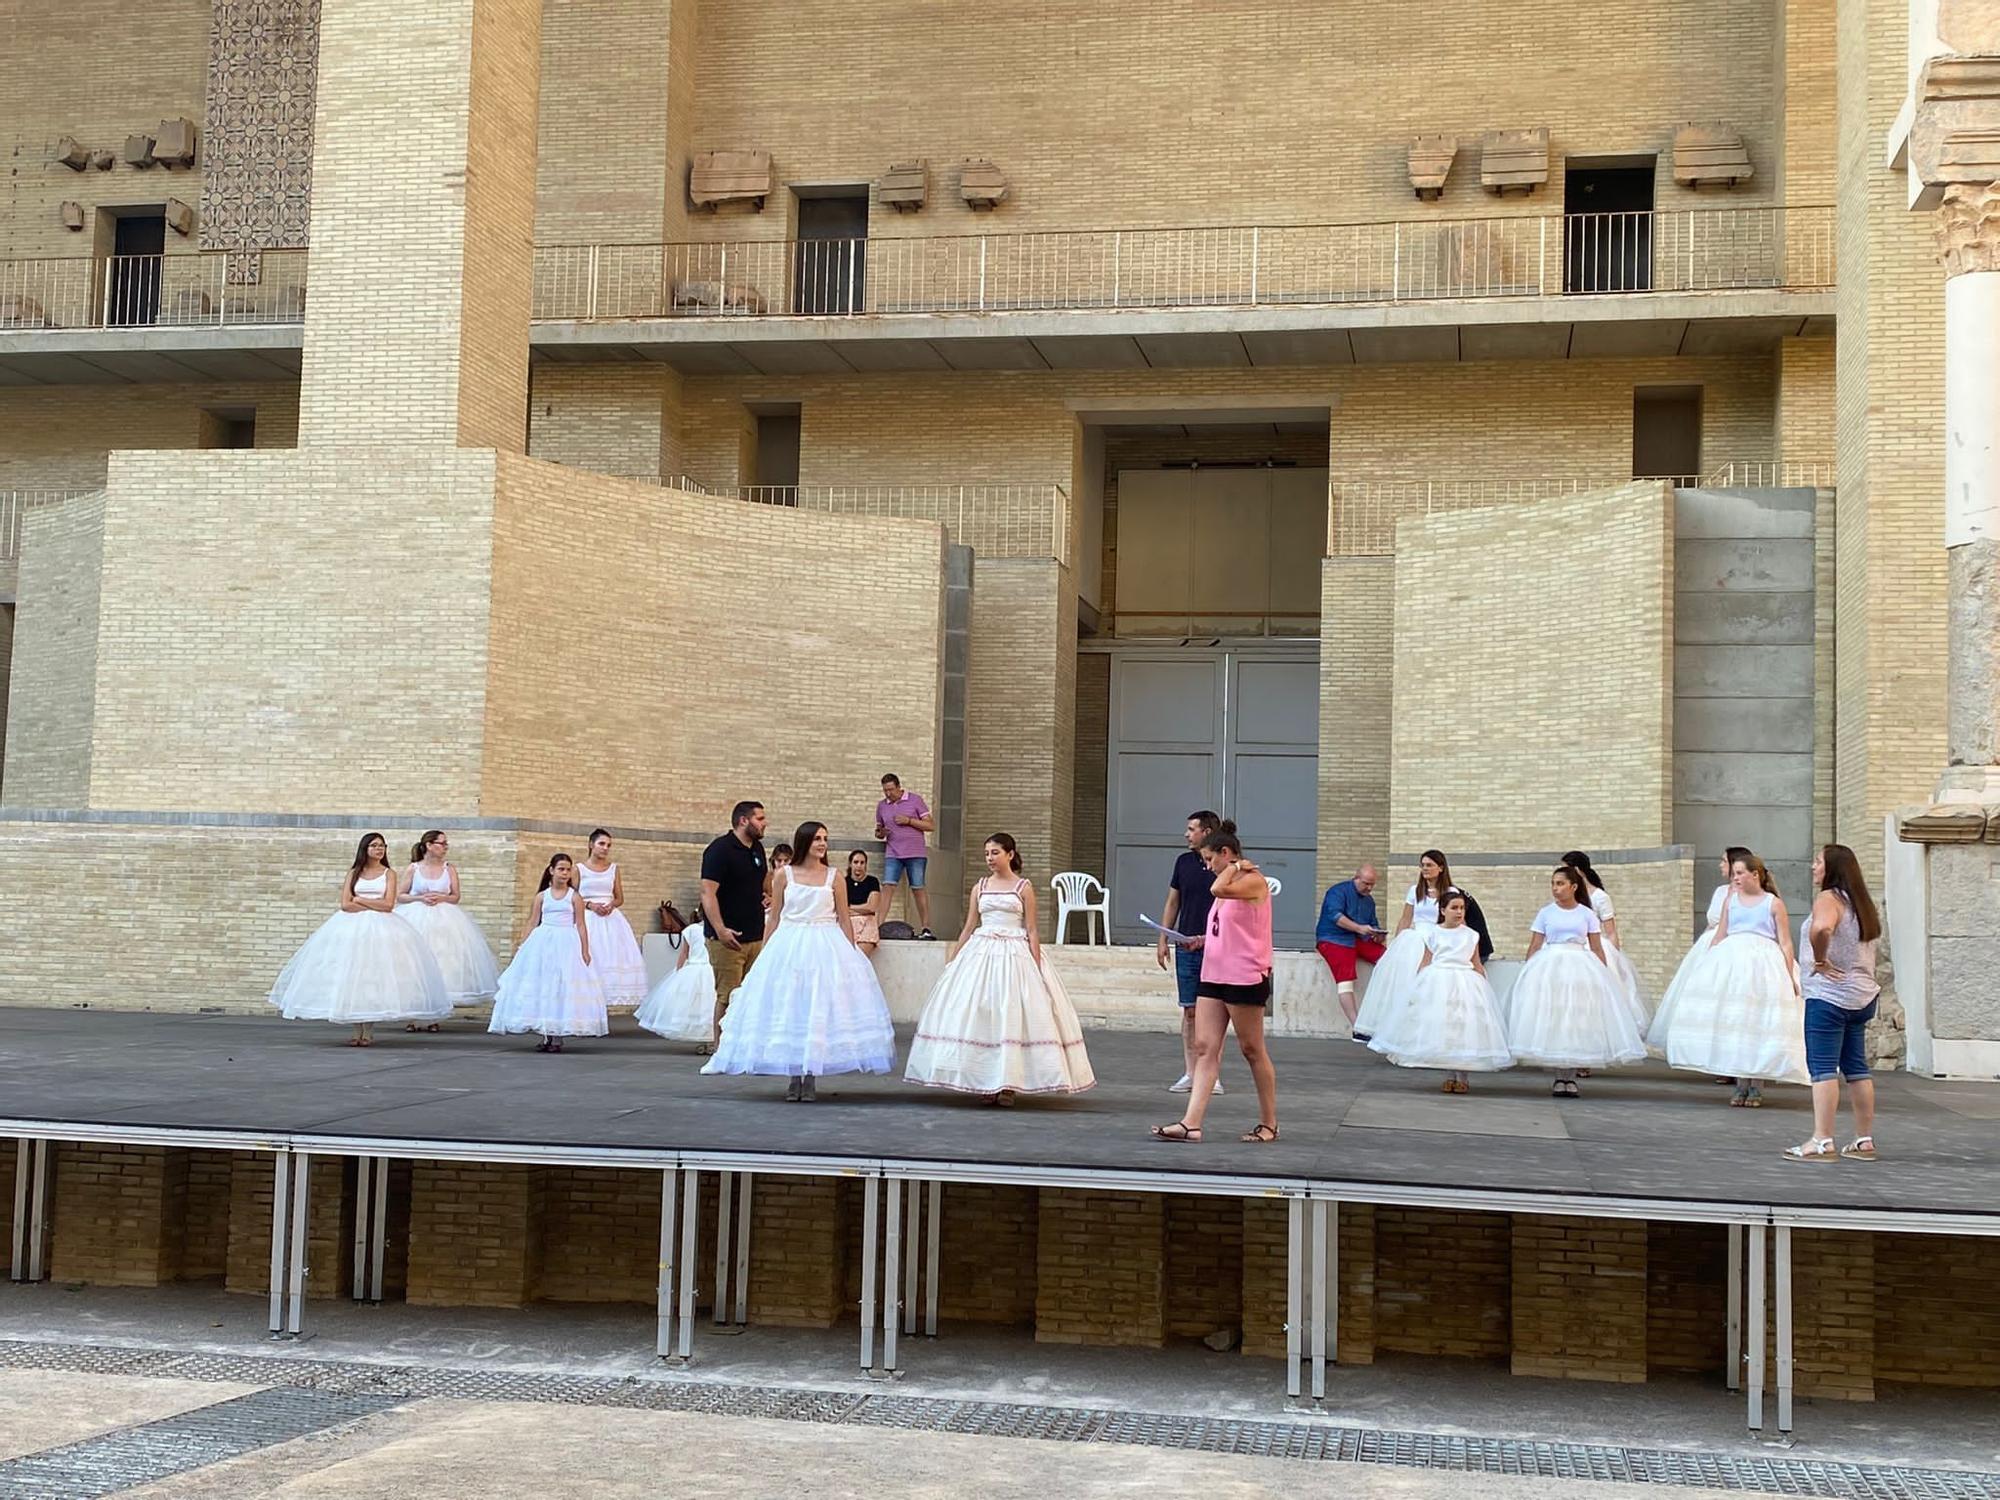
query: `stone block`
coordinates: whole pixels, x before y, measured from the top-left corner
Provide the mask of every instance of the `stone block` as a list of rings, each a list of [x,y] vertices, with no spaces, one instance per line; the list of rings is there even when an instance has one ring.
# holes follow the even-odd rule
[[[1680,539],[1675,546],[1674,567],[1677,590],[1684,593],[1697,591],[1810,593],[1814,584],[1814,558],[1811,540],[1785,538]]]
[[[1674,794],[1677,806],[1684,804],[1775,806],[1810,806],[1814,769],[1813,755],[1809,749],[1803,752],[1707,751],[1678,753],[1674,762]]]
[[[1808,696],[1760,698],[1726,697],[1677,697],[1674,706],[1674,748],[1676,752],[1756,752],[1774,749],[1810,752],[1815,737],[1814,700]]]
[[[1675,601],[1674,626],[1677,645],[1722,645],[1750,642],[1764,645],[1797,644],[1809,646],[1814,641],[1815,610],[1813,593],[1710,591],[1678,594]]]
[[[1674,501],[1674,531],[1677,542],[1763,538],[1811,538],[1815,532],[1816,492],[1810,489],[1746,490],[1689,487],[1676,489]]]
[[[1673,653],[1675,697],[1811,698],[1813,690],[1814,660],[1812,650],[1793,645],[1740,645],[1679,646]]]
[[[1928,929],[1934,936],[1974,938],[1989,935],[2000,936],[2000,849],[1984,842],[1977,844],[1938,844],[1928,848]]]
[[[2000,1042],[2000,988],[1994,977],[2000,974],[2000,928],[1975,936],[1942,936],[1933,932],[1928,941],[1929,969],[1927,995],[1931,1031],[1936,1038]],[[1933,871],[1932,889],[1938,882]]]
[[[1675,838],[1701,851],[1718,851],[1732,845],[1743,845],[1757,851],[1763,858],[1805,857],[1812,846],[1813,833],[1811,807],[1761,806],[1725,806],[1709,804],[1677,804],[1674,810]]]

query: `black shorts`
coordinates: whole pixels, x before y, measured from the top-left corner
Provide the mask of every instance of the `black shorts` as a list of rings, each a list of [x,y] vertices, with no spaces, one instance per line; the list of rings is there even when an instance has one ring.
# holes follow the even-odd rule
[[[1232,1005],[1269,1007],[1273,991],[1271,976],[1267,974],[1255,982],[1248,984],[1236,984],[1204,980],[1200,981],[1197,988],[1198,997],[1218,999]]]

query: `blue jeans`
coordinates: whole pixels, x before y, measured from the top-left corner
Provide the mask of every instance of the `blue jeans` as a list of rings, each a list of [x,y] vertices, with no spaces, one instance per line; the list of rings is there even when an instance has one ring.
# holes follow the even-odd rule
[[[911,890],[924,889],[927,856],[903,858],[885,854],[883,883],[886,889],[892,890],[902,883],[906,874]]]
[[[1806,998],[1804,1027],[1808,1072],[1814,1084],[1843,1076],[1850,1082],[1872,1077],[1865,1053],[1865,1032],[1867,1024],[1875,1017],[1879,1001],[1872,1001],[1862,1010],[1850,1010],[1821,999]]]
[[[1175,974],[1179,1005],[1185,1008],[1193,1008],[1197,1002],[1197,990],[1200,978],[1202,958],[1201,951],[1173,945]]]

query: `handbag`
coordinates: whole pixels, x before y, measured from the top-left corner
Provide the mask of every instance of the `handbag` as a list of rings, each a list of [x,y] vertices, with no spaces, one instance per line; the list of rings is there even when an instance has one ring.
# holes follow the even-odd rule
[[[680,946],[680,935],[693,923],[680,912],[672,900],[663,900],[659,903],[658,914],[662,931],[668,936],[674,948]]]

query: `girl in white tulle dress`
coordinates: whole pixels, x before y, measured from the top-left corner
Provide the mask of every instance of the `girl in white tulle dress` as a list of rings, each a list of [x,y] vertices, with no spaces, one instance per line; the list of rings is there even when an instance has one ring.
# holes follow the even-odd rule
[[[1746,852],[1731,862],[1731,888],[1714,931],[1677,1000],[1665,1037],[1667,1059],[1672,1067],[1737,1078],[1731,1104],[1737,1107],[1761,1107],[1763,1079],[1809,1083],[1804,1046],[1804,1009],[1786,909],[1760,859]]]
[[[379,833],[364,834],[341,888],[340,910],[328,917],[284,967],[270,992],[269,1002],[287,1018],[324,1021],[356,1028],[349,1046],[370,1047],[374,1023],[401,1020],[431,1021],[451,1015],[452,1003],[439,967],[422,937],[394,914],[396,900],[395,875],[387,863],[387,840]]]
[[[1588,885],[1582,874],[1569,865],[1558,865],[1551,874],[1551,900],[1535,917],[1525,964],[1510,993],[1507,1010],[1508,1040],[1517,1062],[1556,1069],[1552,1094],[1570,1099],[1579,1095],[1577,1071],[1640,1061],[1647,1055],[1644,1040],[1620,987],[1607,965],[1599,919],[1585,898]]]
[[[599,827],[590,834],[588,855],[577,870],[577,882],[583,904],[585,930],[588,935],[593,969],[605,992],[606,1002],[611,1009],[630,1009],[643,1003],[648,991],[643,953],[631,926],[621,909],[624,899],[618,866],[610,860],[612,841],[609,832]]]
[[[500,977],[489,1032],[497,1034],[541,1034],[537,1052],[562,1053],[564,1036],[606,1036],[608,1025],[605,993],[591,965],[592,949],[580,894],[574,886],[575,864],[567,854],[553,854],[525,917],[523,936],[509,965]]]
[[[713,968],[708,957],[704,925],[696,923],[677,935],[677,966],[654,986],[635,1015],[637,1024],[667,1039],[713,1046],[717,992]]]
[[[441,830],[429,830],[417,841],[398,887],[396,914],[418,930],[437,962],[454,1007],[481,1004],[491,1000],[497,990],[498,968],[492,948],[478,924],[461,908],[458,870],[447,861],[448,839]],[[413,1021],[404,1029],[415,1032],[419,1025]],[[424,1029],[438,1031],[435,1020]]]
[[[1514,1062],[1498,1000],[1479,954],[1479,933],[1466,922],[1466,898],[1461,891],[1448,890],[1440,901],[1440,922],[1423,933],[1426,946],[1416,981],[1409,994],[1372,1037],[1369,1046],[1401,1067],[1445,1069],[1443,1093],[1470,1093],[1469,1072],[1507,1069]]]
[[[856,947],[842,879],[827,863],[827,829],[821,822],[802,824],[794,839],[795,861],[775,875],[764,945],[748,975],[731,997],[715,1053],[702,1070],[704,1074],[749,1074],[788,1077],[787,1101],[814,1102],[817,1077],[850,1072],[888,1073],[892,1068],[895,1042],[888,1006],[869,960]]]
[[[1587,854],[1581,851],[1570,851],[1561,860],[1582,874],[1588,887],[1588,899],[1601,927],[1600,935],[1607,965],[1617,983],[1642,1037],[1651,1020],[1635,966],[1623,948],[1614,905]]]
[[[1409,888],[1397,928],[1380,962],[1374,966],[1362,1002],[1351,1027],[1354,1040],[1365,1043],[1410,994],[1426,949],[1424,933],[1438,923],[1438,897],[1453,887],[1446,857],[1440,850],[1426,850],[1419,859],[1419,881]]]
[[[1730,846],[1720,860],[1721,883],[1713,891],[1706,910],[1705,928],[1692,942],[1664,992],[1647,1030],[1648,1049],[1656,1056],[1664,1057],[1672,1015],[1679,997],[1685,990],[1687,982],[1710,945],[1731,887],[1728,880],[1734,859],[1750,855],[1751,851],[1739,846]]]
[[[957,949],[930,992],[918,1022],[905,1073],[907,1082],[983,1095],[1001,1105],[1011,1104],[1016,1093],[1076,1093],[1095,1085],[1078,1018],[1058,979],[1045,963],[1037,933],[1034,888],[1022,878],[1018,849],[1012,836],[999,832],[986,841],[984,851],[989,874],[974,887]]]

